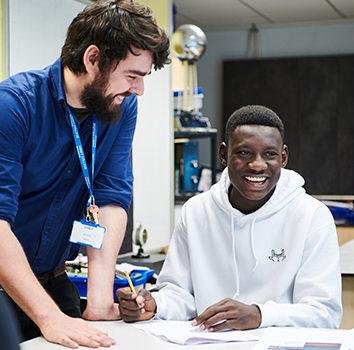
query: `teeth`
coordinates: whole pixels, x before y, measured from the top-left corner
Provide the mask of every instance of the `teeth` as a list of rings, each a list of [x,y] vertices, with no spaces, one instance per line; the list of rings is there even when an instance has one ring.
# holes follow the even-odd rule
[[[125,96],[120,95],[116,96],[120,99],[118,100],[124,100]]]
[[[245,176],[246,179],[251,182],[258,182],[256,183],[264,182],[266,179],[266,177],[257,177]]]

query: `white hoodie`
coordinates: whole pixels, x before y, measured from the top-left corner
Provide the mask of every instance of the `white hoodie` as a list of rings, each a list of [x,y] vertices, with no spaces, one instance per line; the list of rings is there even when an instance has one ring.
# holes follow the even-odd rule
[[[213,186],[210,191],[197,195],[186,202],[172,238],[166,260],[157,282],[158,292],[152,293],[157,303],[157,316],[163,319],[188,320],[200,314],[208,307],[228,297],[246,304],[257,304],[261,311],[262,319],[261,326],[285,326],[338,328],[342,317],[341,294],[341,279],[338,244],[335,226],[331,213],[325,205],[305,193],[303,178],[294,171],[282,169],[275,191],[269,201],[256,211],[246,215],[231,206],[227,196],[230,182],[226,168],[219,182]]]

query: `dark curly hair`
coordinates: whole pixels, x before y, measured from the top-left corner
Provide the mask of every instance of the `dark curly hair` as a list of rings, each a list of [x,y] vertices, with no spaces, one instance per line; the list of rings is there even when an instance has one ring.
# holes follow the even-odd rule
[[[248,105],[237,110],[230,116],[226,124],[225,131],[225,141],[227,145],[232,134],[238,125],[260,125],[274,127],[278,129],[284,143],[284,126],[281,120],[277,114],[273,111],[265,106],[255,105]]]
[[[83,54],[90,45],[95,45],[100,49],[99,58],[99,68],[102,73],[106,72],[121,61],[127,57],[128,51],[135,55],[132,50],[131,46],[152,52],[154,57],[153,62],[155,70],[160,69],[171,62],[169,58],[169,40],[165,32],[157,25],[150,8],[144,5],[140,5],[129,0],[112,0],[108,1],[96,3],[87,7],[81,12],[77,16],[69,26],[65,43],[62,48],[61,59],[62,66],[66,66],[76,75],[87,72],[83,63]]]

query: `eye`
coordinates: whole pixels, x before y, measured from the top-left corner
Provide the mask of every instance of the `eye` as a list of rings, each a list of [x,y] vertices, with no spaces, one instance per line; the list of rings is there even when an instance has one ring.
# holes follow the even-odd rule
[[[244,151],[240,151],[239,154],[243,156],[249,156],[251,154],[250,151],[242,150]]]
[[[277,153],[275,152],[266,152],[266,157],[271,158],[273,158],[277,156]]]

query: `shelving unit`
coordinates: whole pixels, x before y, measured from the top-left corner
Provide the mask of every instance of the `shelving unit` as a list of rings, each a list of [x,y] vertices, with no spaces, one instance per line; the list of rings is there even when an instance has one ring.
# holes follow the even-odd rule
[[[174,139],[193,139],[193,140],[197,139],[208,138],[210,141],[210,162],[211,166],[212,176],[211,180],[213,185],[216,181],[216,173],[217,151],[217,129],[211,128],[185,128],[183,129],[175,129],[174,134]],[[175,202],[180,203],[185,201],[195,194],[195,193],[186,193],[175,195]]]

